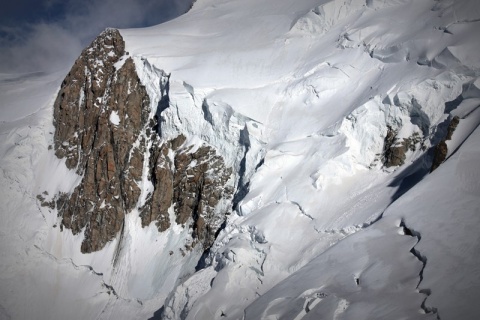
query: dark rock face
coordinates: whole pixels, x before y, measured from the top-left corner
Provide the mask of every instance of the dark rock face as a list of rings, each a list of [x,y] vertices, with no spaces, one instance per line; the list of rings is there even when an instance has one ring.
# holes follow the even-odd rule
[[[146,174],[153,187],[140,211],[143,227],[155,221],[160,232],[168,229],[171,223],[168,209],[173,207],[176,223],[192,228],[192,246],[200,242],[206,250],[213,242],[216,233],[225,219],[225,212],[216,208],[221,199],[231,199],[233,191],[225,186],[232,172],[210,146],[205,145],[194,151],[182,146],[186,139],[183,135],[166,142],[160,141],[156,117],[151,117],[149,96],[138,78],[133,60],[124,56],[124,42],[118,30],[108,29],[99,36],[82,53],[63,82],[54,106],[55,144],[55,155],[60,158],[65,158],[67,167],[84,178],[71,194],[62,194],[55,197],[55,201],[47,203],[43,197],[38,200],[51,207],[56,205],[61,221],[60,227],[71,229],[75,235],[85,230],[85,237],[80,250],[85,253],[100,250],[121,231],[126,214],[139,206],[140,188],[145,162],[149,165]]]
[[[59,211],[62,218],[62,226],[71,229],[75,235],[85,228],[85,239],[82,245],[82,252],[91,252],[101,249],[109,240],[113,239],[122,226],[126,212],[134,208],[141,192],[137,184],[141,178],[143,158],[143,152],[138,148],[133,147],[148,119],[149,98],[136,73],[134,63],[128,58],[120,69],[116,70],[114,65],[124,53],[124,42],[117,30],[106,30],[79,57],[64,81],[54,106],[55,142],[56,155],[60,158],[66,158],[67,167],[76,171],[83,179]]]
[[[446,159],[448,152],[448,148],[446,142],[447,140],[451,140],[453,133],[458,125],[460,120],[458,116],[454,116],[456,117],[453,117],[447,129],[447,133],[445,137],[435,146],[434,153],[434,157],[432,162],[432,166],[430,172],[432,172],[442,164]]]
[[[221,157],[217,156],[214,150],[208,146],[202,146],[193,152],[191,147],[182,147],[186,139],[182,134],[174,139],[162,144],[151,156],[150,160],[151,176],[151,181],[154,187],[153,193],[149,194],[146,203],[141,211],[142,226],[147,226],[154,220],[160,232],[170,228],[169,207],[173,208],[176,223],[193,229],[193,246],[198,242],[202,243],[204,248],[210,247],[213,243],[217,231],[225,219],[225,212],[216,212],[217,205],[222,198],[231,201],[234,190],[226,185],[232,173],[231,168],[226,168]]]
[[[410,150],[415,152],[417,143],[422,141],[418,133],[413,133],[413,135],[407,138],[404,138],[401,140],[397,138],[397,132],[393,130],[390,126],[387,126],[387,134],[384,140],[383,163],[385,167],[400,166],[404,164],[406,157],[406,153]]]
[[[44,191],[43,194],[41,194],[37,195],[37,199],[42,207],[47,207],[51,209],[55,209],[56,206],[55,199],[51,200],[52,201],[47,201],[45,197],[46,196],[48,196],[48,192]]]
[[[405,152],[406,154],[406,149],[403,143],[396,143],[396,132],[392,128],[388,126],[387,129],[387,134],[384,140],[384,158],[383,162],[386,167],[396,166],[403,165],[406,157]]]
[[[54,106],[55,142],[55,153],[60,158],[66,158],[66,164],[69,169],[77,168],[77,173],[83,174],[85,166],[90,154],[87,149],[92,149],[97,129],[96,124],[100,115],[106,111],[103,97],[107,90],[107,83],[112,81],[115,70],[114,65],[124,53],[124,42],[117,30],[108,29],[95,39],[89,47],[84,50],[64,80]],[[109,116],[104,114],[104,118]]]

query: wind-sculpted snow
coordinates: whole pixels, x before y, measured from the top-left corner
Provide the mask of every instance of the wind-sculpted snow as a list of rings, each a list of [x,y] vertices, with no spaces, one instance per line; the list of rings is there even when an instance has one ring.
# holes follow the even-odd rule
[[[354,226],[368,226],[379,218],[388,205],[429,171],[431,160],[428,151],[444,137],[443,123],[451,111],[456,109],[455,101],[476,78],[476,67],[471,65],[472,59],[447,58],[446,49],[460,38],[465,49],[469,51],[471,30],[467,28],[462,36],[452,37],[440,27],[456,19],[452,12],[463,12],[465,3],[438,4],[432,1],[414,5],[411,1],[359,2],[353,7],[342,1],[316,7],[294,20],[284,34],[280,18],[278,32],[268,31],[259,36],[276,38],[272,45],[271,57],[281,50],[283,54],[270,74],[258,73],[259,79],[272,78],[264,83],[262,103],[247,105],[241,95],[251,75],[247,66],[233,70],[239,87],[225,88],[224,75],[230,74],[225,65],[219,66],[214,74],[210,70],[214,60],[232,47],[218,48],[200,64],[184,57],[193,73],[185,74],[180,69],[177,75],[195,89],[204,88],[207,99],[219,96],[235,110],[258,119],[262,126],[261,140],[266,142],[263,160],[250,179],[247,193],[239,203],[237,217],[230,218],[221,240],[212,248],[210,269],[218,271],[210,290],[200,297],[182,298],[185,288],[179,288],[164,311],[164,316],[175,318],[180,311],[192,318],[223,316],[234,319],[241,316],[246,306],[287,275],[295,271],[329,247],[350,233],[340,230],[362,230]],[[249,262],[249,256],[255,257],[259,245],[247,237],[233,238],[224,242],[242,226],[255,226],[265,237],[261,255]],[[139,38],[133,40],[133,31],[127,31],[129,50],[152,50]],[[256,63],[268,66],[270,61],[255,52],[252,56]],[[152,61],[169,69],[170,61],[152,56]],[[415,307],[411,309],[413,318],[422,304],[423,296],[419,293]],[[188,283],[198,283],[204,274],[212,274],[206,271],[192,276]],[[301,64],[290,50],[304,48]],[[196,51],[196,36],[192,33],[191,50]],[[256,115],[256,108],[263,108],[267,117]],[[328,23],[322,17],[328,16],[328,12],[336,12]],[[158,50],[169,52],[170,48],[159,43]],[[207,73],[213,76],[206,81],[197,77]],[[211,123],[211,113],[205,112],[205,119]],[[238,66],[244,63],[230,55]],[[231,33],[219,32],[215,39]],[[284,289],[279,294],[289,295],[290,290]],[[188,15],[180,19],[188,25]],[[200,11],[202,1],[195,8]],[[177,305],[172,301],[186,301]],[[203,103],[204,111],[209,111]]]
[[[415,290],[418,281],[417,276],[423,265],[409,251],[416,241],[401,235],[399,228],[383,220],[375,225],[375,231],[364,230],[343,240],[278,284],[251,304],[246,310],[245,319],[267,319],[275,316],[281,319],[392,319],[404,317],[410,319],[433,319],[427,315],[421,316],[418,310],[424,296]]]
[[[128,147],[139,148],[138,196],[127,198],[136,203],[125,217],[121,229],[99,252],[80,254],[83,230],[76,235],[66,228],[60,233],[56,211],[50,208],[54,194],[71,193],[82,180],[47,150],[50,140],[37,149],[44,162],[30,166],[47,170],[39,176],[36,188],[4,191],[14,199],[21,199],[27,189],[30,196],[26,212],[44,215],[42,237],[34,244],[59,260],[92,267],[104,276],[81,274],[83,280],[108,284],[121,299],[105,297],[105,287],[96,286],[99,296],[78,304],[92,307],[100,318],[124,318],[199,319],[436,319],[474,319],[480,316],[475,297],[480,296],[480,277],[478,273],[478,187],[478,126],[480,122],[480,43],[477,39],[480,8],[476,0],[350,0],[346,1],[310,0],[198,0],[187,14],[164,24],[144,29],[119,30],[127,53],[113,64],[115,74],[132,65],[146,96],[148,115],[137,141]],[[22,177],[6,151],[2,159],[9,159],[5,175],[12,185],[25,186],[34,176]],[[124,130],[122,112],[104,115],[111,130]],[[2,312],[18,315],[18,307],[5,295]],[[15,124],[1,124],[16,143]],[[79,272],[63,264],[61,279]],[[213,213],[211,229],[203,228],[203,217]],[[48,181],[45,176],[62,174],[66,181]],[[442,156],[436,160],[435,150],[440,148]],[[440,165],[431,174],[432,161]],[[61,281],[60,291],[69,286]]]

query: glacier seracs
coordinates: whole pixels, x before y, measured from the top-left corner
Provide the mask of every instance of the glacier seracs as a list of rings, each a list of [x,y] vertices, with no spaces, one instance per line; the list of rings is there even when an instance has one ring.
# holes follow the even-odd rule
[[[378,319],[397,318],[420,319],[476,319],[480,313],[476,298],[480,295],[478,217],[480,202],[478,125],[480,121],[480,44],[477,33],[480,19],[480,6],[477,0],[350,0],[346,1],[304,0],[197,0],[188,14],[151,28],[120,30],[129,56],[134,59],[136,70],[150,97],[152,118],[169,82],[169,103],[160,112],[162,139],[171,139],[182,133],[191,146],[211,145],[235,171],[231,184],[238,190],[234,206],[215,242],[196,270],[197,260],[169,255],[189,234],[177,224],[163,234],[152,225],[142,229],[137,209],[127,214],[124,244],[117,268],[110,264],[119,240],[115,239],[99,252],[80,254],[82,236],[59,230],[56,213],[38,205],[36,196],[47,190],[46,199],[60,191],[69,193],[80,181],[47,147],[53,143],[52,106],[64,73],[40,75],[1,75],[1,206],[0,319],[85,319],[146,319],[154,316],[167,319]],[[430,175],[433,147],[444,138],[449,121],[456,115],[460,122],[447,144],[447,160]],[[404,146],[402,166],[385,166],[385,144],[391,135],[391,148]],[[144,176],[141,193],[144,200],[152,187]],[[405,234],[405,228],[419,234],[421,238]],[[115,65],[120,70],[125,58]]]

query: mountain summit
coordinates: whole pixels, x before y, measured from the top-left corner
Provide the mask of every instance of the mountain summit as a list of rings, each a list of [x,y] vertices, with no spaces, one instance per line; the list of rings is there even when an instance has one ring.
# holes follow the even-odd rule
[[[81,54],[67,74],[0,75],[3,141],[0,145],[2,205],[0,235],[0,319],[477,319],[480,313],[476,299],[480,294],[480,232],[480,131],[480,44],[477,33],[480,22],[480,3],[475,0],[241,0],[197,0],[186,14],[166,23],[144,29],[106,29]]]

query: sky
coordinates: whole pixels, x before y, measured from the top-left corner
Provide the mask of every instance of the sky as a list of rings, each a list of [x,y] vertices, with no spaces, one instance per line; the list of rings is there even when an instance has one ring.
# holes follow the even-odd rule
[[[159,24],[176,17],[187,11],[193,0],[24,0],[4,0],[0,12],[0,73],[54,72],[71,66],[82,50],[103,30],[108,27],[120,28],[143,27]]]

